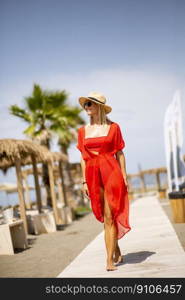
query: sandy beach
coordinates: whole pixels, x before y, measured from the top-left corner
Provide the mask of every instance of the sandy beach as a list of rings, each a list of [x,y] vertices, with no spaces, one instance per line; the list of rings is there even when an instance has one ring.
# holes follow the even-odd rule
[[[0,255],[0,277],[24,277],[55,277],[78,255],[90,241],[94,239],[103,229],[103,224],[97,221],[92,213],[90,213],[79,219],[74,220],[72,224],[68,225],[64,230],[53,233],[38,235],[39,236],[29,235],[30,242],[29,249],[15,254],[16,255]]]

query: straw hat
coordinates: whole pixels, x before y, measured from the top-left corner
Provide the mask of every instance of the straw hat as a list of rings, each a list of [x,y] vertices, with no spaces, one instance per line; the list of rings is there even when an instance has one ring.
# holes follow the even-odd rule
[[[100,104],[104,106],[105,112],[107,114],[111,112],[112,110],[112,108],[110,106],[106,105],[106,100],[105,96],[97,92],[92,92],[90,93],[89,93],[87,97],[80,97],[79,100],[80,105],[84,108],[84,106],[83,106],[85,102],[89,100],[94,102],[98,104]]]

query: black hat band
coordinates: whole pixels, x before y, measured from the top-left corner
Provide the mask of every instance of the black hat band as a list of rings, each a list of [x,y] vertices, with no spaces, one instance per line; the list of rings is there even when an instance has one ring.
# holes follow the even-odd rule
[[[96,101],[100,103],[101,104],[106,104],[104,103],[103,103],[97,99],[93,97],[88,97],[88,98]]]

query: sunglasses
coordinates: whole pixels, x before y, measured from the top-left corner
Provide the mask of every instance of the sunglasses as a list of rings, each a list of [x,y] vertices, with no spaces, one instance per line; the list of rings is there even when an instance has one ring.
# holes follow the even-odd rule
[[[84,103],[84,109],[87,105],[88,107],[92,106],[92,101],[88,101]]]

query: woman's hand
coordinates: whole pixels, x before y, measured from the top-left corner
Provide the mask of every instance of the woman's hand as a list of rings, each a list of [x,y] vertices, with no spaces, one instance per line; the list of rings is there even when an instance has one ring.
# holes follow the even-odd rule
[[[85,196],[89,198],[89,193],[87,183],[84,183],[83,186],[83,192]]]
[[[129,187],[128,183],[127,178],[124,177],[124,181],[128,192]]]

